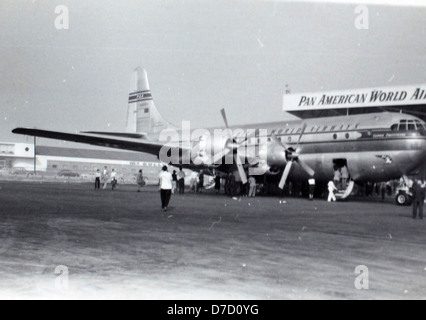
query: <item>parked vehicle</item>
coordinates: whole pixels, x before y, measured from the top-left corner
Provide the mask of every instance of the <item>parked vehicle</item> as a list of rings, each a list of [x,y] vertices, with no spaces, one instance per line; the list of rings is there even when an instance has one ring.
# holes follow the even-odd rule
[[[70,177],[79,178],[80,176],[80,174],[78,173],[67,170],[62,170],[64,171],[60,171],[58,174],[59,177]]]

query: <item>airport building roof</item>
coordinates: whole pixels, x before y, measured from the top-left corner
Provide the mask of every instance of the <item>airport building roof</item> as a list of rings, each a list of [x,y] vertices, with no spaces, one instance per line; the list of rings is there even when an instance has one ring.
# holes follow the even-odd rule
[[[93,159],[104,159],[122,161],[128,161],[151,162],[158,162],[157,158],[148,154],[132,152],[123,152],[107,150],[94,150],[84,149],[66,148],[43,146],[37,146],[37,155],[40,156],[63,157],[68,158]]]

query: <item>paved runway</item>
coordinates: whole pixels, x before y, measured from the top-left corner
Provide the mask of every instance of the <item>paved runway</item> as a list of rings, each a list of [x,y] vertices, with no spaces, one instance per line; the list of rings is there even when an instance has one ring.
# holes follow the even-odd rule
[[[123,186],[116,191],[94,192],[91,185],[20,183],[3,182],[0,187],[0,298],[45,299],[94,298],[189,299],[426,299],[426,222],[411,219],[411,207],[397,207],[391,199],[385,203],[375,200],[353,200],[343,203],[328,203],[322,200],[263,198],[235,200],[214,194],[173,196],[169,212],[165,213],[160,210],[159,193],[153,188],[148,188],[137,194],[136,187]],[[369,269],[369,290],[357,290],[355,268],[363,264]],[[54,274],[58,266],[65,266],[69,272],[68,283],[66,273]]]

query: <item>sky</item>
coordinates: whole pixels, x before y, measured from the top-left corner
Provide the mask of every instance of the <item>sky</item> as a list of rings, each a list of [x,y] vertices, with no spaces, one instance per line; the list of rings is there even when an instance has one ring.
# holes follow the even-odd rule
[[[340,1],[184,0],[127,0],[117,1],[91,0],[2,0],[0,4],[0,141],[25,142],[25,137],[10,134],[15,127],[25,127],[75,132],[87,130],[102,131],[125,131],[128,93],[132,90],[133,70],[140,65],[147,70],[154,99],[158,109],[171,123],[180,124],[183,120],[190,121],[193,127],[223,126],[219,109],[226,108],[231,125],[287,120],[293,118],[282,111],[283,94],[289,89],[292,93],[342,90],[371,87],[394,86],[426,83],[426,1]],[[59,4],[69,8],[69,30],[59,30],[54,26],[58,15],[54,10]],[[361,2],[368,10],[368,29],[357,29],[355,22],[359,16],[355,10]]]

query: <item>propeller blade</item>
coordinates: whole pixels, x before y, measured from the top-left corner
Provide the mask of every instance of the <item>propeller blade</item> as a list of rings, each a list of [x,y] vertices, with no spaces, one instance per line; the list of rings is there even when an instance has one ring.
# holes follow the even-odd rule
[[[291,170],[293,165],[293,161],[289,161],[286,166],[282,177],[280,182],[279,187],[280,189],[284,189],[285,185]]]
[[[315,171],[308,165],[303,161],[299,159],[297,161],[300,166],[307,172],[309,176],[313,177],[315,175]]]
[[[226,112],[225,109],[222,109],[221,112],[226,128],[229,129],[229,124],[227,118]]]
[[[245,171],[244,167],[243,166],[240,158],[237,151],[237,153],[234,156],[239,173],[240,176],[243,184],[246,184],[248,181]]]

